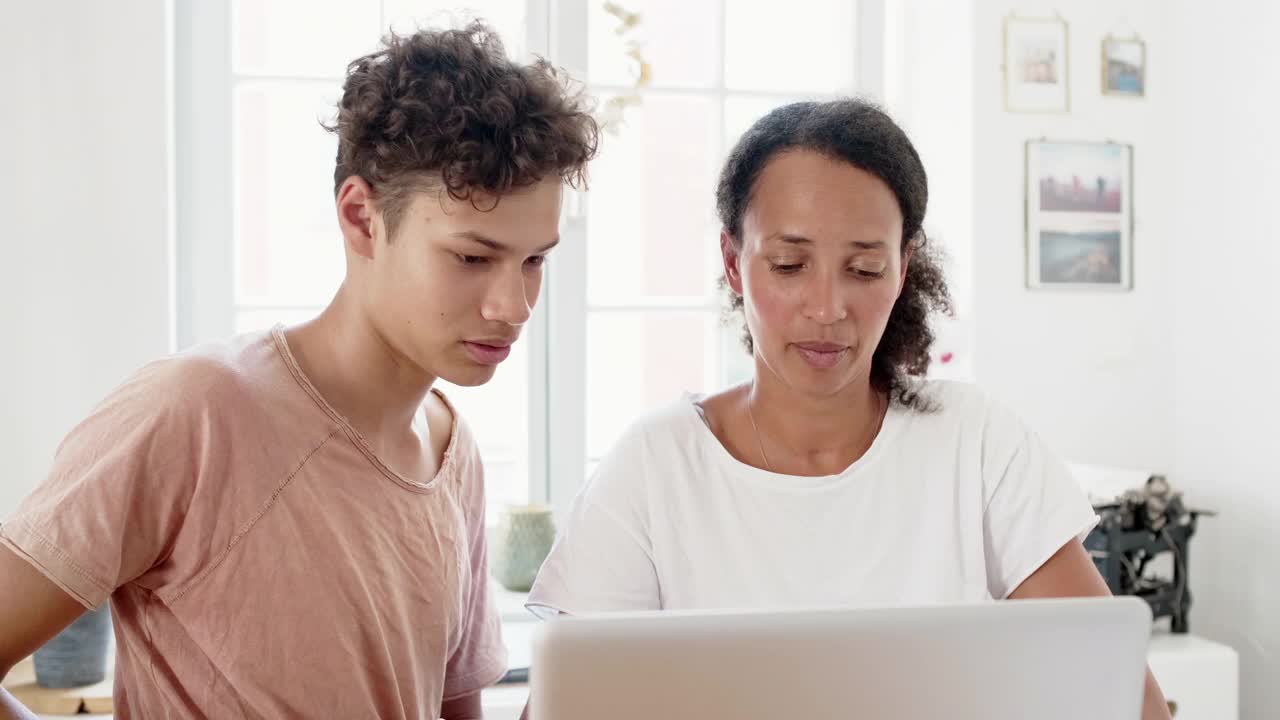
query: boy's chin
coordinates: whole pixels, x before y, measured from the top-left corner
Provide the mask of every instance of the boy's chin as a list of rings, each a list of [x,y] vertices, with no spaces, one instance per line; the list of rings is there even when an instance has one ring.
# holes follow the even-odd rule
[[[493,378],[497,370],[497,366],[477,364],[466,360],[451,363],[449,368],[443,368],[437,377],[453,385],[461,387],[473,387],[486,384]]]

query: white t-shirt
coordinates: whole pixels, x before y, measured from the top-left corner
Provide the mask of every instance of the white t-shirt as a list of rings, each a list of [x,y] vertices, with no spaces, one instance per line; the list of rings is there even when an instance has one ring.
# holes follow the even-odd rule
[[[555,546],[538,577],[527,604],[538,615],[665,609],[747,609],[980,602],[1005,597],[1067,542],[1085,535],[1098,520],[1087,498],[1063,464],[1014,416],[965,383],[934,381],[921,390],[938,408],[925,413],[894,403],[887,412],[882,429],[866,454],[841,474],[823,477],[787,476],[749,466],[732,457],[704,422],[693,395],[636,423],[622,437],[575,500]]]

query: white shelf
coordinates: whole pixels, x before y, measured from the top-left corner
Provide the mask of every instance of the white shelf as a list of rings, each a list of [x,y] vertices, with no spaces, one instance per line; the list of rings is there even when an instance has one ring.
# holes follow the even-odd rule
[[[1192,635],[1176,635],[1165,632],[1157,632],[1152,635],[1148,653],[1150,668],[1168,700],[1177,705],[1175,720],[1236,720],[1238,716],[1238,654],[1230,647]]]

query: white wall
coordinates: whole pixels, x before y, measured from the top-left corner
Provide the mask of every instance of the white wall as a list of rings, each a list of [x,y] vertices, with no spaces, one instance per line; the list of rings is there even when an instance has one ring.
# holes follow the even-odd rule
[[[0,326],[5,333],[0,352],[0,520],[46,473],[58,440],[94,403],[146,359],[165,353],[170,348],[169,175],[167,0],[132,0],[108,3],[63,0],[7,4],[0,28],[0,59],[6,96],[0,118],[0,137],[5,138],[2,190],[5,235],[0,273]]]
[[[1280,26],[1280,5],[1234,0],[1218,3],[1179,2],[1174,40],[1180,50],[1171,64],[1180,92],[1178,112],[1168,119],[1177,131],[1178,178],[1175,215],[1172,309],[1176,317],[1174,396],[1174,471],[1200,503],[1222,513],[1205,521],[1191,557],[1197,605],[1191,614],[1197,630],[1228,642],[1241,653],[1243,718],[1280,717],[1280,465],[1275,450],[1280,429],[1280,301],[1276,285],[1280,269],[1280,224],[1275,213],[1280,192],[1280,52],[1274,30]]]
[[[1273,209],[1280,194],[1280,141],[1274,129],[1280,110],[1280,54],[1273,41],[1280,14],[1277,5],[1234,0],[1228,3],[1083,0],[1066,4],[975,0],[973,21],[974,277],[976,380],[1014,407],[1064,455],[1075,461],[1168,471],[1194,504],[1219,510],[1219,517],[1205,519],[1191,549],[1194,632],[1228,643],[1241,654],[1241,718],[1270,718],[1280,706],[1280,524],[1280,467],[1269,450],[1279,429],[1280,378],[1272,369],[1280,355],[1275,278],[1280,269],[1280,226]],[[1039,137],[1120,141],[1135,144],[1135,290],[1126,294],[1054,294],[1024,290],[1023,141]],[[1003,112],[1001,75],[1002,19],[1014,8],[1025,15],[1063,14],[1070,26],[1072,110],[1064,116],[1017,115]],[[1136,29],[1148,43],[1148,96],[1139,102],[1101,97],[1099,40],[1108,32]]]
[[[1179,80],[1168,70],[1173,56],[1171,12],[1162,0],[1135,0],[1123,4],[1123,14],[1147,42],[1150,73],[1146,100],[1103,98],[1100,86],[1101,40],[1109,31],[1125,32],[1116,3],[1105,0],[1053,3],[976,0],[974,6],[973,89],[973,132],[975,377],[984,387],[1016,409],[1059,452],[1073,461],[1168,471],[1173,461],[1172,384],[1173,316],[1168,310],[1174,290],[1169,271],[1172,236],[1178,228],[1169,211],[1174,202],[1174,139],[1168,118],[1176,108],[1172,88]],[[1039,138],[1114,141],[1135,144],[1135,236],[1134,291],[1126,293],[1070,293],[1026,290],[1024,220],[1024,141]],[[1056,7],[1069,22],[1071,113],[1062,115],[1011,114],[1003,110],[1002,19],[1016,8],[1023,15],[1052,16]]]

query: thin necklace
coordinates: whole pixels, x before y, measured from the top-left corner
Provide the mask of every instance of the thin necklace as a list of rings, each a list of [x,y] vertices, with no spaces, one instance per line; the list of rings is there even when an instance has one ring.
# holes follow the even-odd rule
[[[749,417],[757,441],[758,449],[764,463],[765,469],[770,472],[774,472],[763,445],[762,438],[755,418],[751,400],[754,390],[754,382],[747,397],[747,405]],[[885,415],[886,414],[882,413],[873,431],[873,438],[878,435],[883,426]],[[877,399],[877,410],[880,410],[880,403]]]
[[[757,425],[752,407],[751,399],[754,389],[754,383],[748,396],[747,401],[749,417],[757,440],[759,450],[766,468],[770,472],[774,471],[769,461],[762,442],[762,438]]]

